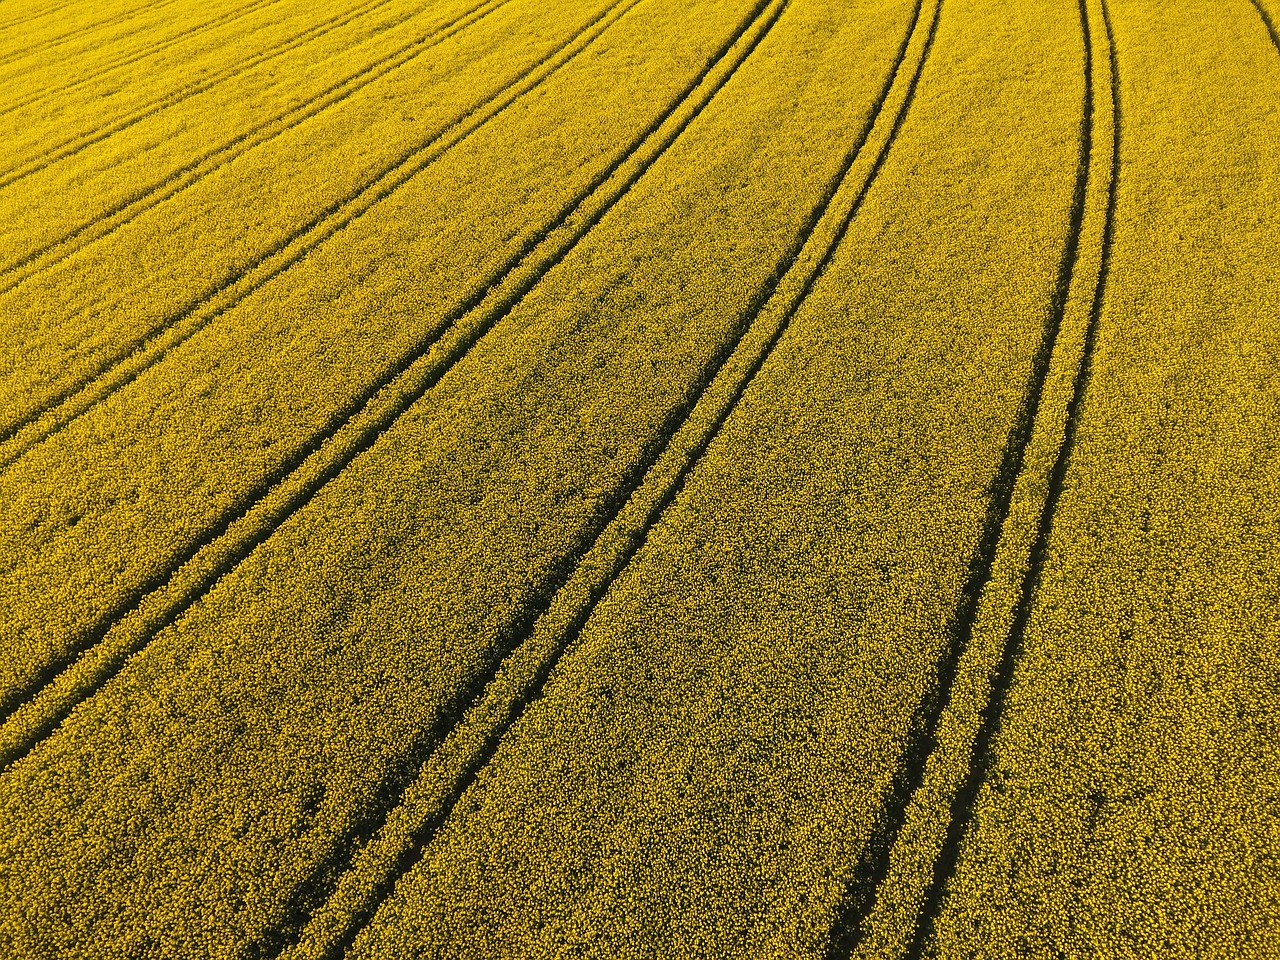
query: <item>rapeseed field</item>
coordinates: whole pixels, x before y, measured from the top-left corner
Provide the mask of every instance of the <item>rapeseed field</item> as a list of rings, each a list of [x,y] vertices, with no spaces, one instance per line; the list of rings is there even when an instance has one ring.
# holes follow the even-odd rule
[[[1280,5],[1264,0],[0,0],[0,958],[61,958],[756,957],[883,960],[932,957],[1280,957]]]

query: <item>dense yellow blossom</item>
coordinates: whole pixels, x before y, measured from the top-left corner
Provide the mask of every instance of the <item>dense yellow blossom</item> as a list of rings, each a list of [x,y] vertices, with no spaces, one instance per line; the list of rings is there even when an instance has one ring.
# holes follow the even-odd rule
[[[0,8],[0,957],[759,957],[1272,956],[1280,951],[1280,271],[1280,50],[1271,0],[684,0],[6,0]]]

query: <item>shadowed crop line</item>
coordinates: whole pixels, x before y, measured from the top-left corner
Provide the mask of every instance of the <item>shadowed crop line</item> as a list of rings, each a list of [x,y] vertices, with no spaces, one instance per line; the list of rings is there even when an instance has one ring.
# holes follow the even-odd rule
[[[143,648],[157,632],[169,625],[361,453],[433,385],[564,256],[601,219],[670,144],[674,135],[632,173],[602,208],[575,225],[573,218],[588,195],[582,195],[535,235],[545,237],[564,227],[570,238],[503,294],[502,285],[526,261],[531,239],[499,271],[395,363],[386,374],[333,413],[323,427],[195,539],[182,554],[112,606],[79,644],[8,701],[0,729],[0,771],[21,757],[52,732],[72,708],[98,691],[131,654]],[[761,0],[706,68],[593,184],[595,188],[606,182],[681,105],[741,36],[771,0]],[[140,635],[127,642],[120,653],[107,653],[103,664],[90,668],[90,678],[67,677],[77,669],[77,659],[90,654],[119,626],[157,596],[164,612],[150,615]],[[614,4],[577,35],[581,39],[597,24],[600,30],[563,62],[567,63],[642,0]],[[194,573],[195,583],[173,585],[189,565],[198,566],[203,554],[220,552],[223,558]],[[74,688],[71,693],[40,705],[41,689],[65,681]],[[497,300],[473,325],[459,328],[458,321],[488,300]],[[37,707],[41,712],[24,720],[22,710]],[[705,100],[680,126],[681,131],[705,105]],[[451,342],[442,347],[441,340],[461,329]],[[6,728],[16,720],[23,720],[17,732]],[[159,596],[176,590],[174,598]]]
[[[63,3],[46,6],[31,13],[19,14],[11,20],[0,23],[0,31],[22,26],[27,23],[58,12],[80,2],[78,0],[63,0]]]
[[[1014,616],[992,684],[990,696],[982,713],[982,722],[972,750],[967,776],[952,800],[946,839],[935,865],[931,883],[908,953],[909,960],[919,960],[934,933],[948,882],[955,870],[966,829],[974,819],[979,792],[992,763],[992,744],[999,729],[1014,671],[1025,639],[1033,602],[1043,574],[1056,508],[1062,493],[1079,422],[1080,412],[1092,373],[1092,361],[1104,301],[1112,249],[1120,165],[1120,149],[1122,124],[1116,49],[1107,1],[1100,0],[1108,49],[1112,114],[1111,173],[1108,184],[1100,266],[1090,310],[1081,358],[1074,376],[1063,438],[1053,464],[1028,567],[1024,572]]]
[[[372,0],[362,5],[345,11],[317,24],[313,24],[277,46],[251,54],[248,58],[212,74],[198,79],[175,91],[170,91],[101,127],[76,135],[16,168],[0,176],[0,190],[44,171],[123,131],[176,106],[191,98],[214,89],[245,72],[286,54],[347,25],[383,5],[390,0]],[[39,255],[33,251],[5,271]],[[255,129],[276,122],[290,110],[267,121]],[[421,11],[406,15],[406,20]]]
[[[1266,27],[1272,43],[1278,53],[1280,53],[1280,34],[1277,30],[1276,24],[1260,0],[1250,0],[1253,6]]]
[[[91,83],[109,73],[154,55],[203,31],[226,25],[281,2],[281,0],[254,0],[239,8],[227,11],[217,17],[195,25],[152,46],[129,53],[96,69],[93,73],[73,77],[70,82],[61,87],[43,88],[31,94],[26,98],[0,109],[0,116],[5,116],[37,102],[64,96],[71,91]],[[173,96],[172,90],[167,96]]]
[[[35,46],[19,51],[8,57],[0,60],[0,68],[55,47],[76,40],[100,30],[107,29],[120,23],[160,8],[173,5],[178,0],[161,0],[161,2],[123,12],[107,20],[93,24],[89,24],[56,38],[51,38]],[[156,27],[156,23],[145,23],[112,38],[112,42],[118,42]]]
[[[148,7],[142,7],[120,12],[104,20],[81,26],[57,37],[48,38],[39,45],[16,51],[4,59],[0,59],[0,67],[61,43],[70,41],[95,30],[107,28],[138,14]],[[59,6],[41,11],[0,26],[0,30],[16,28],[48,14],[73,6],[76,0],[72,0]]]
[[[785,6],[785,0],[760,0],[744,19],[716,57],[709,61],[699,77],[684,90],[643,136],[613,165],[615,171],[664,125],[698,88],[717,65],[721,64],[751,25],[763,23],[764,27],[742,50],[727,73],[709,85],[685,117],[655,143],[653,152],[615,187],[613,194],[601,208],[576,227],[566,243],[523,284],[501,303],[487,323],[482,323],[445,358],[443,366],[421,383],[413,394],[406,396],[378,422],[368,425],[345,456],[327,466],[317,481],[301,491],[278,512],[253,540],[234,545],[233,552],[212,574],[196,585],[178,609],[168,612],[160,622],[148,631],[143,643],[175,618],[272,532],[285,519],[308,501],[330,479],[335,476],[360,452],[367,448],[459,358],[549,270],[555,266],[632,187],[698,115],[774,25]],[[255,952],[278,949],[287,936],[278,932]],[[573,211],[568,210],[560,218],[566,222]],[[771,3],[773,8],[768,16],[763,15]],[[11,754],[6,759],[10,762],[18,757]]]
[[[0,24],[0,31],[5,31],[23,26],[32,21],[60,11],[80,1],[78,0],[66,0],[66,2],[41,9],[36,12],[21,16],[7,22]]]
[[[8,293],[33,276],[59,264],[86,247],[132,223],[144,213],[194,185],[257,146],[277,138],[349,98],[371,84],[415,60],[418,56],[488,16],[513,0],[481,0],[454,19],[324,88],[310,100],[270,117],[132,195],[126,197],[65,234],[1,268],[0,275],[11,275],[0,288],[0,294]],[[42,404],[16,424],[0,431],[0,444],[109,370],[115,361],[111,359]],[[376,0],[373,4],[347,12],[344,22],[330,21],[310,29],[321,31],[309,37],[294,37],[292,50],[369,13],[390,0]],[[267,59],[290,51],[278,48]],[[417,11],[405,17],[400,24],[417,15]]]
[[[399,879],[414,867],[465,791],[493,756],[503,736],[537,697],[561,657],[574,647],[581,629],[666,511],[785,332],[790,321],[826,269],[872,185],[910,105],[919,76],[930,49],[941,4],[936,4],[932,25],[902,107],[879,154],[820,256],[798,269],[805,277],[777,312],[771,329],[757,330],[757,321],[776,295],[780,283],[788,279],[865,144],[897,76],[923,6],[917,2],[911,24],[882,91],[852,149],[797,234],[796,239],[744,311],[735,334],[724,343],[682,403],[670,412],[653,445],[614,492],[599,524],[562,556],[517,621],[508,627],[489,668],[479,671],[442,713],[443,721],[413,748],[417,762],[398,766],[396,782],[384,783],[378,794],[391,798],[375,826],[363,822],[334,850],[336,864],[346,864],[351,857],[337,855],[383,832],[390,817],[399,812],[416,773],[476,714],[499,714],[488,728],[473,734],[477,748],[464,757],[450,790],[434,813],[416,827],[409,842],[387,862],[321,955],[333,959],[347,950]],[[505,696],[492,693],[502,672],[524,652],[563,595],[583,594],[580,604],[570,598],[567,621],[544,628],[554,636],[544,642],[548,652],[531,666],[532,679],[509,700],[485,710],[482,701]],[[717,388],[707,406],[718,404],[705,424],[693,421],[709,389]],[[623,542],[611,555],[589,562],[597,552],[608,554],[607,536],[613,531]],[[633,505],[640,514],[632,528],[615,531]],[[760,342],[744,347],[748,335],[758,332]],[[318,866],[317,872],[328,875],[335,861]],[[342,878],[329,877],[328,887],[336,887]],[[571,586],[576,577],[592,581],[596,581]]]
[[[314,433],[309,441],[265,475],[259,483],[193,540],[185,552],[123,597],[100,617],[96,625],[87,629],[85,637],[63,656],[52,662],[20,691],[15,691],[0,703],[0,727],[39,694],[40,690],[69,668],[79,656],[102,641],[116,624],[135,610],[147,595],[161,589],[187,564],[249,514],[279,485],[346,427],[353,423],[378,396],[427,354],[455,317],[451,313],[441,328],[423,338],[407,356],[403,356],[380,378],[333,413],[322,428]],[[500,109],[532,90],[589,46],[613,24],[644,0],[619,0],[602,12],[562,45],[524,74],[525,78],[585,37],[586,41],[547,74],[505,104]],[[483,300],[507,275],[501,274],[473,294],[459,309],[462,313]],[[0,741],[0,771],[13,761],[14,749]],[[406,182],[408,178],[384,190],[373,202],[384,199]],[[302,257],[300,252],[258,285],[283,271]],[[371,206],[338,223],[329,235],[350,223]],[[204,319],[205,324],[236,304],[235,300]],[[509,259],[507,273],[513,271],[524,251]],[[478,124],[445,149],[455,145],[483,124]],[[34,745],[33,741],[17,750],[23,754]],[[548,234],[560,224],[552,223],[543,229]],[[571,208],[563,213],[566,218],[573,212]],[[509,86],[489,100],[510,90]],[[146,368],[134,372],[130,381]],[[158,354],[147,366],[161,359]]]
[[[91,83],[109,73],[154,55],[203,31],[225,25],[281,2],[281,0],[253,0],[241,7],[229,10],[214,18],[194,25],[185,30],[151,46],[124,54],[120,57],[97,68],[91,73],[71,77],[67,83],[60,87],[44,87],[30,94],[26,98],[10,104],[0,109],[0,116],[5,116],[37,102],[63,96],[71,91]]]
[[[559,63],[551,64],[587,36],[586,45],[643,0],[615,0],[578,32],[500,89],[466,109],[380,169],[369,173],[357,187],[330,202],[298,227],[187,301],[146,331],[123,343],[118,351],[44,403],[0,432],[0,469],[8,468],[35,446],[60,432],[71,422],[120,390],[214,320],[379,204],[420,172],[562,68],[581,51],[573,51]],[[511,0],[486,0],[469,23],[456,22],[449,30],[462,30]],[[342,92],[340,100],[352,95],[357,88]]]
[[[980,537],[971,554],[959,604],[947,630],[949,642],[937,668],[937,674],[914,711],[902,757],[893,776],[880,815],[839,906],[827,955],[829,960],[850,956],[862,940],[864,925],[889,871],[891,853],[905,820],[910,803],[923,782],[926,766],[936,742],[937,728],[951,701],[958,667],[973,637],[980,599],[991,578],[1002,531],[1011,509],[1014,491],[1038,415],[1052,359],[1059,336],[1078,259],[1093,152],[1093,53],[1084,0],[1078,0],[1082,25],[1084,84],[1077,167],[1066,239],[1054,287],[1050,309],[1024,394],[1007,439],[999,468],[988,489],[988,504]]]

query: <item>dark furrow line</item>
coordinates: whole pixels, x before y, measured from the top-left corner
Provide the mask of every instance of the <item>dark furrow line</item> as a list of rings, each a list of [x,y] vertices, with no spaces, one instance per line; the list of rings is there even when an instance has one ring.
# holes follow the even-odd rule
[[[34,275],[56,266],[96,241],[130,224],[145,212],[194,185],[257,146],[277,138],[350,97],[506,5],[512,0],[481,0],[454,19],[327,86],[308,101],[267,118],[165,176],[161,180],[126,197],[64,235],[0,268],[0,275],[11,275],[0,287],[0,294],[8,293]],[[340,29],[389,0],[378,0],[353,12],[342,23],[330,21],[315,28],[321,33],[305,38],[296,38],[289,49],[276,48],[266,59],[281,55],[335,29]],[[42,406],[42,412],[47,412],[84,386],[84,379]],[[0,431],[0,443],[22,429],[21,425]],[[412,18],[416,13],[405,16],[400,23]],[[88,381],[103,373],[89,374]]]
[[[87,25],[57,38],[52,38],[37,45],[18,52],[8,58],[0,59],[0,68],[49,49],[80,38],[85,35],[110,27],[159,8],[172,5],[177,0],[162,0],[146,7],[124,12],[105,21]],[[146,23],[112,38],[112,42],[118,42],[155,27],[155,23]]]
[[[0,703],[0,726],[38,694],[41,689],[70,666],[76,658],[101,641],[115,624],[138,606],[147,595],[162,587],[188,562],[224,535],[232,525],[251,512],[268,494],[368,407],[382,390],[390,386],[432,347],[456,317],[451,314],[440,327],[419,341],[407,355],[403,355],[379,378],[333,413],[309,441],[271,471],[237,503],[223,513],[164,568],[158,571],[110,607],[67,654],[51,663],[22,690],[13,692]],[[399,182],[385,187],[369,206],[355,214],[336,221],[320,241],[281,264],[231,303],[225,304],[205,320],[206,324],[233,307],[260,286],[289,268],[305,254],[408,181],[407,176]],[[588,34],[616,11],[622,11],[613,22],[644,0],[617,0],[555,50],[550,53],[510,85],[487,100],[492,102]],[[533,90],[583,51],[579,50],[446,148],[456,146],[521,96]],[[503,274],[475,292],[454,314],[460,316],[483,299],[504,278]],[[516,267],[519,255],[508,260],[508,274]],[[586,49],[610,24],[606,24],[581,49]],[[559,224],[551,223],[544,228],[544,235],[553,231]],[[12,761],[0,759],[0,770]],[[163,354],[154,358],[148,367],[161,359]],[[425,162],[414,173],[427,166]]]
[[[60,36],[46,39],[41,46],[33,47],[15,52],[0,62],[0,67],[46,48],[75,38],[87,32],[108,27],[137,14],[146,7],[121,12],[104,20],[82,26]],[[0,29],[24,25],[47,14],[73,5],[75,0],[49,10],[44,10],[13,22]]]
[[[1272,43],[1279,55],[1280,53],[1280,34],[1277,30],[1276,24],[1260,0],[1250,0],[1253,6],[1266,27]]]
[[[1116,50],[1107,0],[1100,0],[1108,49],[1112,115],[1111,174],[1109,179],[1100,264],[1080,361],[1073,380],[1063,440],[1052,467],[1047,495],[1040,515],[1029,564],[1022,581],[1019,598],[975,742],[966,779],[952,801],[948,829],[907,955],[912,960],[920,960],[935,931],[949,880],[954,873],[965,831],[974,818],[979,792],[993,761],[992,750],[1023,644],[1033,604],[1047,558],[1055,511],[1061,497],[1080,418],[1080,412],[1092,373],[1092,360],[1105,297],[1114,233],[1120,163],[1121,131],[1122,125]]]
[[[252,55],[246,60],[195,81],[176,91],[172,91],[99,128],[77,135],[50,149],[0,177],[0,189],[6,188],[36,174],[150,118],[180,104],[193,97],[213,89],[230,79],[301,47],[352,22],[389,0],[373,0],[368,3],[311,26],[278,46]],[[416,14],[407,14],[402,21],[409,19]],[[24,260],[37,254],[29,254]]]
[[[0,442],[10,446],[0,454],[0,470],[6,469],[36,445],[57,434],[71,422],[130,383],[217,318],[267,282],[286,271],[344,227],[358,219],[409,180],[565,65],[560,63],[526,89],[511,95],[511,91],[544,67],[625,4],[628,10],[641,0],[616,0],[549,55],[534,63],[507,85],[472,105],[382,167],[366,176],[358,186],[316,212],[303,224],[199,292],[151,328],[121,344],[120,348],[76,381],[0,431]],[[450,37],[505,5],[511,0],[485,0],[481,7],[473,8],[474,19],[462,18],[446,29]],[[511,98],[449,142],[448,136],[509,93]],[[93,388],[133,359],[136,368],[95,392]],[[44,417],[58,413],[59,406],[68,408],[19,442],[9,443]],[[193,324],[168,343],[157,343],[168,331],[194,316]],[[358,91],[359,86],[342,92],[337,100],[348,98]],[[448,37],[434,34],[428,47]],[[237,293],[233,288],[244,280],[246,286]],[[220,305],[214,302],[225,295],[229,299]]]
[[[600,522],[562,556],[500,643],[488,666],[462,687],[428,734],[410,751],[410,762],[399,765],[392,783],[383,782],[378,797],[395,799],[374,804],[381,814],[358,823],[344,840],[343,849],[363,846],[383,825],[433,751],[478,703],[510,657],[527,641],[557,595],[642,486],[775,293],[780,282],[790,273],[865,145],[901,67],[921,13],[922,2],[917,2],[910,25],[886,81],[856,142],[782,259],[739,319],[736,330],[692,386],[684,401],[669,413],[652,446],[612,494]],[[666,512],[787,329],[790,321],[826,270],[871,187],[904,119],[931,47],[941,7],[939,2],[917,67],[901,109],[876,160],[832,240],[736,381],[706,430],[696,440],[635,531],[631,531],[600,582],[594,585],[559,637],[550,654],[538,666],[532,682],[487,733],[479,750],[470,758],[436,815],[417,829],[413,841],[379,879],[363,909],[350,917],[349,926],[325,957],[330,960],[344,955],[397,883],[418,863],[460,799],[494,755],[503,737],[542,692],[549,677],[565,653],[572,650],[596,606],[647,540],[648,534]],[[336,887],[337,876],[327,876],[326,888]]]
[[[110,608],[76,648],[40,674],[38,679],[0,705],[0,727],[40,693],[41,689],[73,665],[75,659],[101,642],[115,625],[137,609],[148,595],[164,588],[185,566],[270,499],[271,495],[348,427],[360,430],[345,450],[276,507],[244,543],[230,548],[226,558],[181,597],[170,612],[128,651],[140,650],[153,636],[176,619],[344,469],[360,453],[369,448],[386,429],[442,377],[602,218],[657,157],[650,158],[603,208],[579,223],[566,242],[536,265],[534,272],[505,294],[485,313],[476,329],[456,343],[412,390],[386,401],[384,396],[415,370],[460,319],[500,290],[501,284],[527,260],[528,249],[560,228],[570,228],[574,215],[593,189],[605,183],[685,101],[771,0],[761,0],[695,82],[689,85],[623,154],[551,222],[543,226],[496,273],[404,354],[379,378],[333,413],[320,430],[200,534],[181,554]],[[123,658],[73,701],[65,704],[18,747],[0,754],[0,771],[36,746],[76,705],[94,694],[123,662]],[[614,12],[621,10],[614,23],[643,0],[623,0],[607,9],[574,37],[580,38]],[[373,421],[361,426],[362,414]],[[581,49],[554,70],[573,60]],[[382,398],[386,409],[376,407]]]
[[[93,73],[82,76],[76,76],[64,86],[43,88],[31,94],[26,98],[0,109],[0,116],[5,116],[39,101],[63,96],[75,89],[93,82],[106,74],[154,55],[202,31],[226,25],[282,1],[280,0],[254,0],[242,7],[228,11],[216,18],[202,22],[153,46],[130,53],[99,68]]]
[[[889,871],[891,853],[905,820],[910,803],[923,782],[928,759],[936,745],[937,728],[950,705],[958,667],[973,637],[981,596],[991,578],[998,547],[1039,410],[1078,258],[1093,151],[1092,49],[1084,0],[1078,0],[1084,44],[1084,87],[1079,141],[1079,154],[1066,239],[1056,279],[1050,310],[1023,397],[1008,434],[999,468],[987,491],[988,502],[981,534],[971,554],[959,604],[947,628],[948,643],[938,665],[936,676],[913,712],[907,739],[878,818],[837,910],[827,954],[828,960],[850,957],[861,941],[864,926]]]
[[[66,0],[66,2],[48,7],[27,15],[18,17],[0,25],[0,32],[26,25],[32,21],[65,9],[75,4],[79,0]]]
[[[719,92],[773,28],[787,4],[787,0],[759,0],[712,59],[630,147],[599,177],[595,187],[602,185],[657,132],[670,117],[685,104],[752,26],[763,22],[764,28],[741,51],[727,73],[706,91],[689,114],[654,145],[656,149],[614,191],[603,207],[584,220],[571,236],[535,274],[515,290],[484,325],[456,349],[441,370],[368,429],[357,448],[339,462],[332,464],[319,481],[256,541],[261,542],[282,522],[312,499],[317,492],[359,454],[368,448],[502,318],[601,221],[670,147]],[[312,911],[327,898],[347,858],[342,854],[360,839],[350,833],[336,844],[332,856],[321,863],[286,906],[282,922],[243,950],[241,955],[252,958],[276,955],[293,943]],[[398,796],[412,781],[420,764],[404,764],[401,776],[384,783],[380,789],[386,809],[394,807],[391,794]],[[565,225],[580,202],[561,212],[559,223]],[[243,545],[236,553],[241,560],[256,546],[257,542]],[[519,264],[519,258],[512,260],[507,275]],[[588,189],[580,200],[586,200],[596,190]],[[541,231],[545,236],[552,232],[550,225]],[[771,3],[774,9],[765,15]]]

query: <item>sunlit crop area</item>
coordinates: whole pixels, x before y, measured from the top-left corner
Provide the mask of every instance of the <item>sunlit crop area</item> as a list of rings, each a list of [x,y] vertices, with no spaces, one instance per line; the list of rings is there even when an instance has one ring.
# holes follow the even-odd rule
[[[261,960],[428,958],[1280,957],[1280,1],[1237,0],[0,0],[0,957]]]

